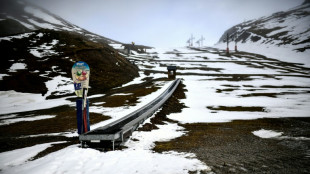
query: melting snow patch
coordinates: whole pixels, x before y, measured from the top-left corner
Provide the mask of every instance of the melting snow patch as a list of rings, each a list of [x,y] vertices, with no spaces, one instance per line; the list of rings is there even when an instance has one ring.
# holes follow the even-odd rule
[[[3,77],[8,76],[10,75],[7,74],[0,74],[0,80],[3,80]]]
[[[141,76],[137,77],[130,82],[128,82],[128,83],[121,86],[122,87],[131,86],[129,85],[139,84],[143,82],[142,79],[143,79],[147,76],[142,72],[139,72],[139,75]]]
[[[43,44],[38,47],[31,48],[29,52],[36,57],[37,57],[41,58],[45,56],[50,56],[57,55],[59,54],[55,51],[51,49],[55,46],[55,45],[59,43],[59,41],[55,39],[48,45],[49,44],[45,43]]]
[[[26,23],[14,18],[14,17],[11,16],[7,16],[7,18],[9,18],[19,22],[21,24],[27,28],[31,30],[36,30],[36,28],[34,26],[27,23]]]
[[[77,132],[77,131],[73,132],[63,132],[55,133],[39,134],[33,135],[21,136],[17,138],[29,138],[34,137],[49,136],[58,136],[73,137],[78,137],[79,135]]]
[[[41,144],[33,146],[15,150],[11,151],[5,152],[0,153],[0,169],[2,172],[5,171],[4,173],[11,173],[8,171],[5,170],[9,170],[13,167],[21,165],[25,163],[27,163],[27,161],[36,155],[40,152],[46,149],[52,145],[53,144],[65,143],[64,142],[64,141],[60,142],[57,142]]]
[[[44,34],[42,33],[37,34],[38,37],[43,37]]]
[[[133,95],[133,93],[118,93],[111,95],[112,96],[120,96]]]
[[[115,49],[124,49],[124,46],[121,44],[108,44]]]
[[[0,114],[4,114],[21,112],[26,111],[36,110],[55,107],[57,106],[68,105],[72,105],[72,103],[66,100],[65,99],[65,98],[61,99],[57,99],[45,100],[45,97],[40,94],[24,93],[16,92],[12,90],[10,91],[0,91]]]
[[[97,98],[105,96],[105,94],[98,94],[94,95],[87,97],[89,99],[93,98]]]
[[[1,120],[0,122],[0,126],[5,125],[6,125],[19,122],[28,121],[32,121],[46,119],[53,118],[57,116],[55,115],[42,115],[40,116],[27,117],[21,118],[17,118],[9,119]]]
[[[16,70],[19,70],[26,69],[27,65],[23,63],[15,63],[10,67],[9,72],[16,72]]]
[[[95,102],[97,103],[92,103],[92,105],[101,105],[105,103],[106,102]]]
[[[74,93],[74,89],[72,80],[69,78],[61,76],[56,76],[58,77],[54,77],[52,80],[48,81],[45,83],[47,88],[48,88],[48,91],[46,95],[47,96],[51,95],[53,93],[54,93],[53,95],[57,95],[62,94],[60,95]]]
[[[59,25],[63,25],[63,23],[52,16],[46,13],[41,11],[41,10],[28,6],[24,8],[25,12],[32,14],[34,16],[44,20],[47,22]]]
[[[266,130],[262,129],[260,130],[251,132],[255,135],[262,138],[275,138],[280,140],[284,139],[289,140],[294,140],[299,141],[297,140],[308,141],[310,140],[310,138],[306,137],[294,137],[286,136],[282,136],[283,132],[277,132],[270,130]]]
[[[28,37],[33,34],[35,33],[32,32],[30,33],[26,33],[13,36],[3,37],[0,38],[0,41],[4,40],[11,41],[11,39],[21,39],[27,37]]]
[[[251,132],[256,136],[257,136],[261,138],[274,138],[279,137],[284,133],[282,132],[277,132],[270,130],[266,130],[262,129],[260,130]]]
[[[48,23],[40,23],[32,19],[27,19],[29,22],[41,28],[44,28],[53,30],[57,30],[54,26]]]

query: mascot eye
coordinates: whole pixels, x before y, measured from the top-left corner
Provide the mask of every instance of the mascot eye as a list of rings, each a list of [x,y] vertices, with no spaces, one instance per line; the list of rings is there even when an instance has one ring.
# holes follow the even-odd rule
[[[77,71],[76,73],[78,77],[79,76],[81,75],[81,71]]]

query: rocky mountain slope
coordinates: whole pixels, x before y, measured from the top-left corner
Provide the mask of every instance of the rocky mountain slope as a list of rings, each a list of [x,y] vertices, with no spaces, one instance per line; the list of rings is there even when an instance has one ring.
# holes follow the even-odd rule
[[[84,61],[88,63],[91,69],[91,73],[90,84],[91,88],[90,93],[99,93],[127,82],[138,76],[138,68],[128,61],[108,44],[115,44],[119,42],[91,33],[56,16],[43,9],[23,2],[9,1],[1,1],[0,10],[0,50],[1,54],[0,73],[0,90],[14,90],[18,92],[39,93],[43,95],[49,94],[48,98],[60,97],[68,94],[64,91],[52,94],[48,93],[47,82],[55,78],[64,78],[63,83],[70,83],[71,75],[71,68],[75,61]]]
[[[306,0],[303,4],[294,8],[288,10],[275,13],[270,16],[261,17],[261,18],[254,20],[247,21],[232,27],[226,31],[224,33],[218,41],[218,45],[224,44],[227,39],[227,33],[229,36],[229,42],[237,42],[237,45],[240,45],[240,49],[244,48],[244,50],[253,51],[257,50],[264,51],[258,48],[258,47],[275,49],[280,48],[286,48],[285,54],[289,50],[295,53],[300,53],[304,55],[309,53],[310,49],[310,1]],[[283,51],[275,51],[278,53]]]
[[[83,35],[87,38],[93,41],[101,42],[110,44],[111,43],[121,43],[111,39],[92,33],[69,22],[52,13],[33,4],[31,4],[21,1],[1,0],[0,5],[0,36],[4,36],[9,35],[22,33],[39,29],[49,29],[59,31],[65,31],[77,33]]]

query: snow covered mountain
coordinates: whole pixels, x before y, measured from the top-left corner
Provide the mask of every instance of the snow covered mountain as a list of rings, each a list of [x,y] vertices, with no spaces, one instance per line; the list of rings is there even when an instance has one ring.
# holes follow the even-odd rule
[[[66,31],[78,33],[83,35],[89,39],[94,41],[108,43],[108,44],[113,43],[119,43],[119,42],[90,32],[71,23],[48,11],[37,6],[33,4],[29,4],[23,1],[1,0],[0,5],[0,36],[4,36],[32,31],[39,29],[49,29],[59,31]]]
[[[123,84],[131,80],[138,75],[138,68],[127,60],[108,44],[118,44],[119,42],[94,34],[66,21],[55,15],[41,8],[27,4],[21,1],[0,0],[0,50],[1,54],[0,67],[0,91],[4,91],[13,90],[17,92],[37,93],[41,94],[48,99],[68,95],[72,95],[72,85],[68,90],[64,87],[71,83],[71,68],[75,61],[84,61],[88,63],[91,69],[92,74],[90,80],[91,88],[90,93],[101,93],[106,90]],[[53,91],[49,84],[55,84]],[[52,92],[57,88],[58,92]]]
[[[216,46],[226,48],[225,44],[227,39],[227,33],[229,36],[229,42],[237,42],[237,45],[240,50],[245,50],[250,52],[265,53],[270,56],[276,57],[288,61],[295,61],[308,64],[310,58],[307,58],[310,53],[310,1],[307,0],[301,5],[283,12],[283,11],[275,13],[270,16],[267,16],[254,20],[247,21],[232,27],[223,33]],[[285,57],[294,57],[294,59],[284,58]]]

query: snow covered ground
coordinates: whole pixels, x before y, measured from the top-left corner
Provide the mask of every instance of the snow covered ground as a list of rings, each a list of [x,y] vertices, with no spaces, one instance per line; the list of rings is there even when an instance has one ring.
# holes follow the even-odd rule
[[[0,167],[3,173],[27,173],[31,174],[48,172],[49,173],[130,173],[159,173],[187,173],[190,171],[202,170],[206,171],[211,170],[205,164],[196,159],[194,154],[172,152],[168,152],[163,154],[156,153],[150,150],[154,145],[154,141],[168,141],[173,138],[180,136],[184,134],[181,127],[177,126],[177,124],[169,124],[161,126],[159,130],[154,130],[150,132],[135,132],[133,138],[140,140],[138,142],[130,140],[126,144],[129,148],[124,150],[120,150],[107,152],[104,153],[93,149],[83,149],[78,146],[80,145],[73,145],[61,150],[48,155],[44,157],[30,162],[29,159],[52,144],[59,143],[59,142],[43,144],[30,147],[7,152],[0,153]]]
[[[180,100],[187,106],[182,112],[168,115],[169,118],[184,123],[194,123],[227,122],[237,119],[254,119],[266,117],[272,118],[283,117],[310,117],[310,85],[309,70],[293,65],[283,67],[278,61],[252,59],[248,57],[230,57],[220,56],[210,51],[197,51],[186,48],[176,48],[172,49],[154,49],[149,51],[158,53],[134,55],[128,58],[134,59],[141,70],[140,77],[135,79],[124,86],[141,83],[145,77],[166,77],[166,65],[178,65],[177,77],[181,78],[186,87],[186,99]],[[76,144],[33,161],[28,161],[35,155],[48,147],[53,143],[39,145],[7,152],[0,153],[0,168],[2,173],[43,173],[47,171],[51,173],[173,173],[188,173],[188,171],[210,171],[208,165],[196,159],[193,153],[179,153],[172,151],[161,153],[157,153],[152,150],[156,141],[167,141],[186,134],[184,129],[176,124],[168,122],[164,125],[158,125],[159,129],[148,132],[135,131],[131,139],[124,144],[128,149],[105,152],[100,152],[93,149],[82,149]],[[32,94],[18,93],[14,91],[0,91],[1,101],[1,114],[7,114],[8,119],[14,119],[13,111],[26,111],[29,105],[34,105],[36,109],[49,108],[65,104],[75,105],[64,98],[49,100],[45,100],[44,96]],[[91,129],[102,126],[122,117],[152,100],[168,87],[171,82],[156,82],[161,89],[139,99],[137,106],[104,108],[98,102],[90,106],[90,111],[111,116],[111,119],[91,126]],[[69,93],[73,91],[73,86],[69,79],[59,76],[46,84],[51,94],[55,89]],[[264,138],[285,138],[282,133],[263,130],[254,131],[252,135]],[[89,98],[103,97],[103,93]],[[76,133],[65,133],[69,136],[76,136]],[[151,71],[148,76],[144,71]],[[31,153],[24,156],[30,149]],[[21,101],[21,97],[28,99]],[[2,124],[9,124],[9,122],[2,122]]]
[[[253,119],[267,117],[306,117],[310,116],[310,96],[308,92],[310,88],[310,81],[309,77],[297,77],[302,74],[293,72],[287,73],[283,73],[281,66],[277,66],[277,61],[266,61],[262,60],[259,66],[248,66],[251,61],[255,65],[257,60],[244,57],[238,58],[233,56],[229,58],[210,53],[203,53],[199,51],[187,50],[183,48],[176,48],[174,53],[183,53],[177,60],[181,62],[174,62],[175,54],[164,54],[171,53],[166,50],[157,50],[159,57],[156,61],[160,62],[161,59],[166,60],[172,57],[171,61],[165,61],[164,64],[169,65],[176,65],[185,69],[176,71],[183,74],[177,77],[182,78],[187,90],[186,95],[187,98],[181,101],[189,108],[182,109],[184,110],[180,113],[168,115],[168,117],[179,121],[183,123],[206,122],[225,122],[237,119]],[[243,106],[241,107],[261,107],[263,111],[246,111],[234,112],[222,110],[214,110],[207,108],[210,107],[216,108],[220,106],[233,107]],[[215,80],[218,78],[223,78],[231,74],[244,74],[249,75],[249,80]],[[198,70],[202,67],[221,69],[217,72]],[[165,71],[165,67],[155,66],[154,70]],[[197,73],[202,75],[184,75],[191,72]],[[199,61],[204,57],[206,62],[198,63],[194,61]],[[309,70],[299,70],[305,74],[309,74]],[[188,61],[188,57],[194,58],[193,62]],[[272,93],[278,96],[272,97],[267,95]],[[291,88],[285,88],[282,86],[291,86]],[[273,66],[264,66],[265,63]],[[207,74],[219,74],[215,76]],[[278,87],[267,87],[272,85]],[[191,70],[185,70],[190,67]],[[195,115],[190,118],[189,115]],[[241,64],[243,61],[246,65]],[[288,76],[290,75],[298,75],[296,76]],[[218,92],[220,90],[225,92]],[[258,94],[261,96],[254,96]],[[192,70],[195,67],[197,68]]]
[[[277,60],[288,62],[299,63],[304,64],[305,67],[310,67],[310,59],[309,57],[310,53],[309,49],[304,51],[305,52],[298,52],[293,49],[299,48],[297,46],[293,46],[289,45],[283,46],[280,47],[273,44],[269,44],[257,42],[248,41],[248,43],[238,43],[238,49],[239,51],[243,51],[260,54],[264,55],[270,58],[279,59]],[[225,49],[226,47],[226,43],[220,43],[213,46],[220,49]],[[231,44],[230,49],[232,50],[234,46],[235,45]]]

